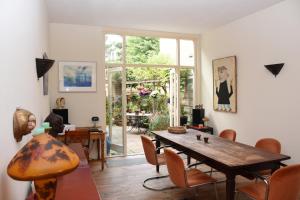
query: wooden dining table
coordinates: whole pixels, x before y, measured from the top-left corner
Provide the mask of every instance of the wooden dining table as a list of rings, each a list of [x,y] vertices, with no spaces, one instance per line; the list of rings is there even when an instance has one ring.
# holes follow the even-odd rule
[[[290,159],[289,155],[275,154],[241,143],[235,142],[202,132],[196,130],[188,129],[186,134],[174,134],[167,131],[155,131],[151,132],[155,135],[156,141],[156,146],[160,147],[162,143],[169,145],[178,150],[183,152],[187,155],[210,166],[211,167],[225,174],[226,178],[226,200],[234,200],[235,188],[235,176],[240,175],[249,178],[253,178],[251,172],[268,169],[272,169],[274,171],[280,167],[282,161]],[[204,137],[208,137],[208,143],[204,143]],[[201,140],[197,140],[196,135],[201,135]],[[157,153],[160,153],[158,149]]]

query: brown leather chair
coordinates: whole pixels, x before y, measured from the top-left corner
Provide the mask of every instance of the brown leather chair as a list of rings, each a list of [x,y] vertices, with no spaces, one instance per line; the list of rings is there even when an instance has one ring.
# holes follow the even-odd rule
[[[164,151],[166,160],[167,167],[171,181],[178,187],[181,188],[189,188],[207,184],[214,184],[214,188],[216,193],[216,197],[218,200],[218,196],[216,186],[216,179],[213,178],[199,170],[195,168],[191,169],[185,169],[183,160],[180,156],[170,149],[166,148]]]
[[[219,135],[219,137],[221,137],[225,139],[232,140],[230,141],[235,141],[236,139],[236,131],[231,129],[226,129],[222,131]]]
[[[161,165],[165,165],[166,163],[165,159],[164,154],[157,154],[157,150],[158,150],[155,146],[153,142],[149,137],[142,135],[141,134],[141,138],[145,156],[148,163],[156,166],[156,171],[159,172],[159,166]],[[167,188],[160,189],[156,189],[146,186],[146,182],[152,180],[156,179],[165,178],[169,176],[167,175],[165,176],[158,176],[149,178],[144,181],[143,186],[144,187],[151,190],[158,191],[164,190]],[[164,147],[159,147],[162,148]]]
[[[74,143],[81,143],[84,149],[84,150],[87,160],[89,160],[89,156],[90,138],[90,134],[89,129],[85,129],[81,128],[83,129],[77,129],[73,131],[66,131],[65,134],[65,144]]]
[[[257,141],[255,147],[272,153],[280,154],[281,150],[281,145],[279,141],[275,139],[271,138],[264,138]],[[258,173],[261,175],[267,176],[265,175],[271,175],[272,170],[263,170]]]
[[[297,200],[300,190],[300,164],[296,165],[292,165],[276,170],[269,179],[261,176],[258,177],[263,180],[263,182],[253,183],[241,187],[237,189],[237,200],[241,192],[256,200]]]
[[[277,153],[278,155],[281,151],[281,145],[279,141],[275,139],[271,138],[265,138],[258,140],[255,145],[256,148],[259,148],[267,151],[273,153]]]

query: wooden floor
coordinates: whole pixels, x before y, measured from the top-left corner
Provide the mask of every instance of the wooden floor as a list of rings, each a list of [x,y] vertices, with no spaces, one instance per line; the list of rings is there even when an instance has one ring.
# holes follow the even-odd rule
[[[135,157],[131,156],[126,158],[112,158],[118,161],[119,164],[107,168],[103,171],[100,170],[100,163],[96,162],[91,163],[92,172],[97,188],[102,200],[189,200],[200,199],[205,200],[216,199],[213,186],[209,185],[198,187],[197,190],[193,189],[172,189],[159,192],[145,189],[142,185],[143,181],[147,178],[154,176],[167,174],[165,165],[161,167],[161,174],[157,174],[154,166],[142,162],[135,162],[135,158],[141,159],[141,155]],[[157,188],[174,186],[167,177],[166,179],[154,180],[147,185]],[[218,194],[220,200],[225,199],[225,183],[219,183],[217,186]],[[249,181],[241,177],[237,177],[237,185],[241,185],[246,183]],[[224,176],[220,173],[215,173],[214,176],[219,179],[224,179]],[[247,200],[249,199],[240,195],[239,200]],[[208,168],[203,166],[199,169],[207,171]],[[122,166],[122,161],[127,164],[123,165]],[[132,165],[128,164],[132,161]],[[198,196],[194,196],[197,192]]]

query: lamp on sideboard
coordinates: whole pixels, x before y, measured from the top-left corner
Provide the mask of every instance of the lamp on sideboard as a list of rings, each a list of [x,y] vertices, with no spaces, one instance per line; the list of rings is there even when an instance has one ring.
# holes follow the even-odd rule
[[[79,164],[79,158],[76,153],[67,146],[46,133],[44,128],[36,128],[33,133],[33,138],[25,145],[19,150],[10,162],[7,168],[7,172],[10,177],[16,180],[25,181],[34,181],[34,184],[36,192],[36,198],[39,200],[47,200],[54,199],[55,195],[56,183],[56,177],[66,174],[76,169]]]

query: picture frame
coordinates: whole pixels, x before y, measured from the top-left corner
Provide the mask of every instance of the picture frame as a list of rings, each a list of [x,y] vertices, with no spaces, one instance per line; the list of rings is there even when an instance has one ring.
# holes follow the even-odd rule
[[[215,111],[225,112],[232,113],[236,113],[237,111],[237,75],[236,56],[231,56],[223,58],[215,59],[212,61],[213,75],[213,107]]]
[[[96,92],[96,71],[97,66],[96,62],[74,62],[63,61],[59,62],[59,92]]]

